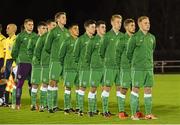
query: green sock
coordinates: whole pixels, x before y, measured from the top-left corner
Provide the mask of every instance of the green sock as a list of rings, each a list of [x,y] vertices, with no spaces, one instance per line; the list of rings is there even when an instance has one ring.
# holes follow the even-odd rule
[[[118,111],[120,112],[124,112],[125,110],[125,95],[124,95],[119,92],[117,92],[117,96],[118,106]]]
[[[78,99],[79,103],[79,107],[80,111],[83,111],[84,109],[84,91],[79,90]]]
[[[108,104],[109,92],[104,91],[103,90],[102,94],[101,98],[102,96],[102,101],[103,113],[108,112]]]
[[[58,89],[59,88],[55,87],[53,89],[53,107],[57,107],[58,105]]]
[[[36,101],[37,93],[37,89],[32,88],[31,93],[31,105],[36,106]]]
[[[96,113],[97,111],[97,100],[96,95],[95,93],[94,105],[93,112]]]
[[[43,107],[47,107],[47,91],[44,91],[44,96]]]
[[[103,109],[103,113],[108,112],[108,97],[102,97],[102,101]]]
[[[43,106],[44,94],[44,93],[41,89],[40,91],[40,106]]]
[[[93,112],[94,110],[94,105],[95,99],[89,98],[88,99],[88,110],[89,112]]]
[[[137,109],[136,113],[137,112],[141,111],[140,110],[139,98],[138,97]]]
[[[78,90],[76,90],[76,109],[79,109],[79,105],[78,96]]]
[[[47,88],[41,88],[40,95],[40,106],[46,107],[47,105]]]
[[[48,105],[48,109],[53,109],[53,94],[52,87],[49,87],[48,85],[47,97]]]
[[[131,92],[130,102],[131,112],[132,115],[135,115],[137,109],[138,101],[138,94],[134,92]]]
[[[88,110],[89,112],[93,112],[94,110],[94,106],[95,98],[95,94],[91,92],[89,92],[88,95]]]
[[[69,108],[72,108],[71,99],[71,93],[70,95],[70,99],[69,104]]]
[[[65,111],[66,109],[70,109],[70,91],[66,90],[65,90],[64,95],[64,107]]]
[[[16,89],[14,88],[12,92],[12,104],[15,105],[16,103]]]
[[[144,96],[145,110],[145,114],[147,115],[151,114],[152,106],[152,98],[151,94],[145,94]]]

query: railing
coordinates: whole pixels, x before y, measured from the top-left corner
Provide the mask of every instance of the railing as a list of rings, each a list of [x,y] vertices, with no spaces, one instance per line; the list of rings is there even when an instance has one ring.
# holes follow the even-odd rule
[[[163,72],[164,74],[165,70],[170,71],[177,72],[175,71],[180,72],[180,60],[165,60],[161,61],[154,61],[155,70],[156,69],[161,71],[162,74]]]

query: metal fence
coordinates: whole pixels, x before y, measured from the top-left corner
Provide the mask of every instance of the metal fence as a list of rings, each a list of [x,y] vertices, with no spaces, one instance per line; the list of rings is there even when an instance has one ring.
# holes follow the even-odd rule
[[[155,65],[154,69],[155,67],[155,72],[160,73],[168,73],[166,72],[171,73],[180,73],[180,60],[163,60],[161,61],[154,61],[154,67]]]

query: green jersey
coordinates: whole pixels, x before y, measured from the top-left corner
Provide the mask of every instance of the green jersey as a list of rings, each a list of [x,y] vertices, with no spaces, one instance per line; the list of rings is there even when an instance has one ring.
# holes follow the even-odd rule
[[[31,33],[30,34],[25,31],[22,32],[18,34],[15,42],[12,49],[12,58],[16,60],[16,63],[31,63],[32,59],[33,51],[33,47],[28,49],[28,46],[30,46],[29,44],[33,43],[32,44],[32,47],[36,42],[37,38],[37,34],[33,32]]]
[[[89,70],[89,68],[90,68],[85,59],[85,55],[86,47],[89,42],[91,39],[85,32],[78,40],[75,45],[74,52],[75,62],[79,64],[78,65],[79,70]]]
[[[96,35],[87,45],[86,53],[85,57],[87,62],[90,66],[91,69],[96,69],[94,70],[98,69],[102,69],[103,68],[103,64],[102,60],[100,56],[99,50],[101,42],[102,43],[104,39],[105,38],[98,36],[100,35]]]
[[[59,61],[59,56],[58,54],[60,50],[60,47],[63,41],[67,39],[70,35],[68,30],[65,28],[61,28],[58,26],[57,26],[48,33],[44,47],[46,52],[48,52],[50,55],[50,61],[60,62]]]
[[[151,33],[147,33],[146,35],[140,30],[134,34],[130,39],[127,50],[127,56],[131,64],[132,69],[137,70],[153,70],[153,54],[155,47],[155,37]]]
[[[32,63],[34,66],[37,65],[39,66],[40,64],[42,52],[44,46],[45,40],[47,35],[46,34],[48,33],[46,33],[44,34],[38,38],[38,39],[35,46],[34,51]],[[48,58],[47,56],[46,58]]]
[[[42,48],[40,62],[41,66],[49,66],[50,58],[50,54],[46,51],[44,46],[48,35],[48,32],[44,34],[41,39]]]
[[[116,49],[116,59],[117,65],[120,67],[118,68],[125,69],[130,69],[130,64],[126,54],[127,53],[127,49],[128,41],[130,37],[126,32],[124,36],[125,37],[122,37],[120,41],[118,43]]]
[[[62,43],[59,55],[61,64],[64,66],[65,71],[69,70],[70,71],[76,71],[77,69],[77,63],[76,65],[73,53],[74,48],[75,44],[75,42],[78,40],[76,39],[71,36],[72,37],[70,37]]]
[[[124,35],[124,34],[120,32],[116,34],[113,30],[110,30],[110,31],[106,33],[103,41],[100,48],[100,54],[101,58],[103,58],[105,63],[105,67],[107,68],[116,69],[118,68],[118,65],[116,63],[116,55],[115,57],[116,50],[116,46],[117,44],[121,39]]]

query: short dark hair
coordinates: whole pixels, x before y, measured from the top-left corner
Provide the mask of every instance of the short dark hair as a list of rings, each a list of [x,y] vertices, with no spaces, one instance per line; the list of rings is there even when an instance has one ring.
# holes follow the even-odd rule
[[[0,24],[0,33],[2,30],[2,24]]]
[[[102,24],[106,25],[105,21],[101,20],[98,20],[96,23],[96,27],[98,27]]]
[[[51,23],[56,21],[53,19],[48,19],[46,22],[46,24],[50,24]]]
[[[42,21],[38,23],[37,27],[43,26],[47,26],[46,22]]]
[[[24,20],[24,24],[26,24],[28,22],[33,22],[33,19],[29,18],[28,18]]]
[[[69,29],[70,29],[74,26],[78,26],[78,23],[71,23],[68,28]]]
[[[123,24],[124,25],[124,29],[129,23],[135,23],[135,21],[133,19],[129,18],[125,20]]]
[[[96,22],[97,21],[90,19],[86,21],[85,20],[84,27],[85,28],[92,24],[96,24]]]
[[[57,19],[58,18],[62,15],[66,15],[66,12],[57,12],[55,15],[55,22]]]

